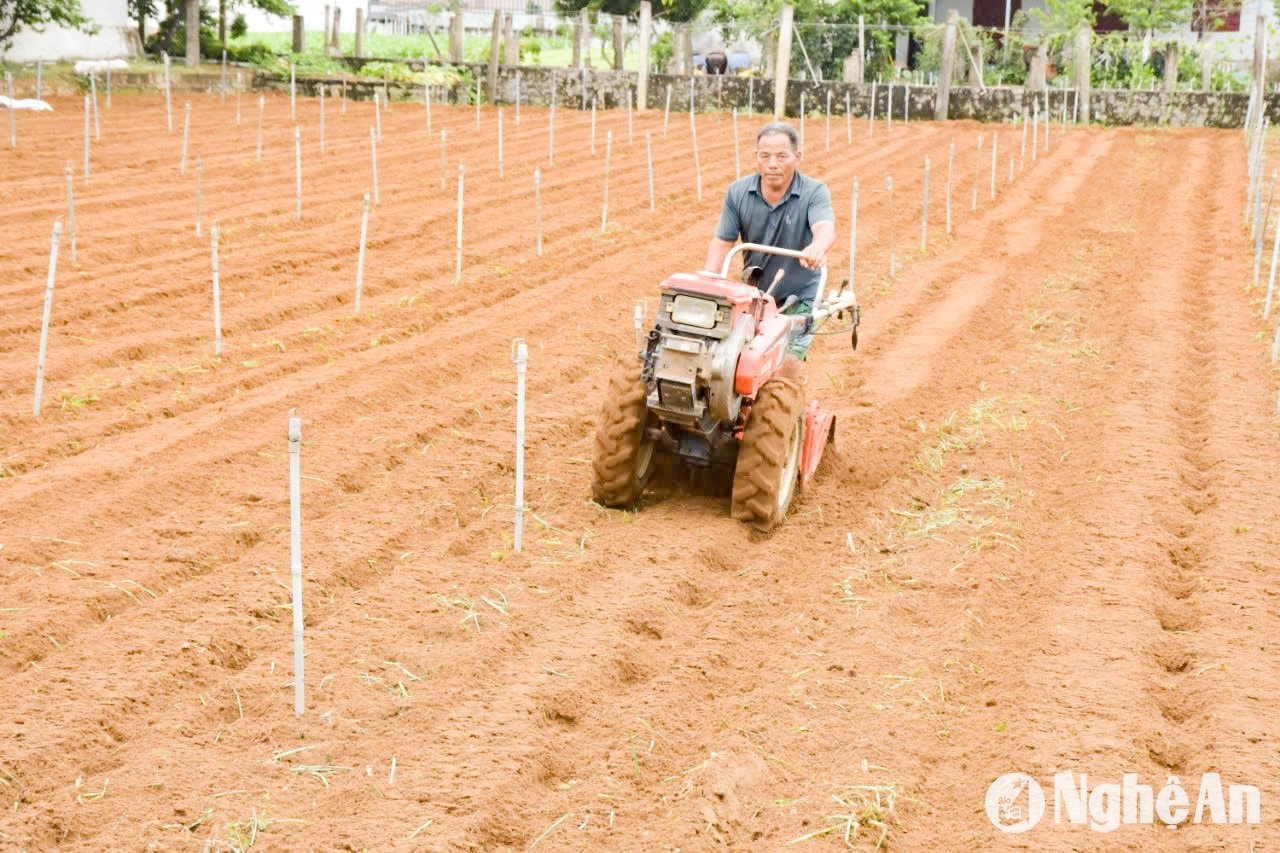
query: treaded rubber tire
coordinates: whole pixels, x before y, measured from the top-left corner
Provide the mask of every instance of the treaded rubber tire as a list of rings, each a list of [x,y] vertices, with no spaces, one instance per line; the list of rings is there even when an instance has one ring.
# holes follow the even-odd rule
[[[618,358],[606,392],[606,397],[595,435],[592,464],[593,474],[592,493],[595,500],[604,506],[616,508],[630,508],[639,499],[653,472],[653,454],[645,465],[640,465],[640,454],[652,450],[652,443],[644,439],[643,432],[647,417],[647,388],[641,377],[641,363],[632,353]]]
[[[788,455],[794,430],[803,430],[805,401],[802,387],[791,380],[776,376],[762,387],[747,419],[736,465],[731,503],[731,516],[761,531],[768,531],[783,520],[796,491],[796,483],[784,484]],[[789,484],[790,492],[786,506],[778,507],[778,497]],[[791,478],[798,478],[799,466],[798,461]]]

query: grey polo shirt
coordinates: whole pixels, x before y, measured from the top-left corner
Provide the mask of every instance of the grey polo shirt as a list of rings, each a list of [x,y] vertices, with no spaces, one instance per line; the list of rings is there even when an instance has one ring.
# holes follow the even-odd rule
[[[812,226],[819,221],[834,221],[830,192],[825,183],[796,171],[790,186],[776,206],[770,206],[761,193],[761,175],[757,173],[735,180],[727,190],[720,220],[714,235],[721,240],[750,242],[796,250],[803,250],[813,239]],[[763,253],[745,252],[744,264],[763,267],[762,287],[768,288],[780,268],[784,270],[784,277],[773,293],[779,306],[793,293],[802,301],[812,301],[816,295],[820,274],[818,270],[805,270],[797,260]]]

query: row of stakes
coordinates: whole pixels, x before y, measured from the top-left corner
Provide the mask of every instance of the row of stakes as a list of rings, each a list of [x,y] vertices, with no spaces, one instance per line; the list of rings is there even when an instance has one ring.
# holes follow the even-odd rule
[[[301,419],[291,409],[288,420],[288,440],[290,495],[291,588],[293,624],[295,713],[300,716],[305,712],[304,641],[303,623],[300,472],[301,468]],[[523,551],[525,408],[528,347],[519,337],[512,343],[512,356],[517,375],[513,550]],[[63,225],[60,217],[53,227],[37,366],[33,415],[39,418],[59,246]],[[1025,163],[1029,126],[1036,129],[1030,133],[1032,161],[1037,159],[1042,116],[1045,151],[1050,150],[1049,111],[1047,107],[1042,111],[1036,101],[1030,124],[1023,120],[1019,172]],[[221,334],[218,227],[216,220],[210,229],[214,338],[214,354],[221,355]],[[370,194],[364,193],[355,289],[354,312],[360,312],[370,205]],[[456,281],[461,279],[464,187],[465,167],[458,165],[457,241]],[[849,269],[850,288],[854,283],[859,184],[855,178],[851,206]],[[927,250],[929,198],[930,159],[925,157],[921,223],[921,250]],[[608,182],[613,135],[610,129],[606,134],[601,230],[608,228]],[[948,149],[946,192],[946,232],[951,233],[952,171],[956,150],[953,142]],[[983,154],[983,135],[977,136],[975,173],[970,210],[977,210]],[[543,254],[540,205],[541,171],[534,168],[537,252]],[[376,146],[379,138],[381,105],[375,102],[376,123],[371,129],[371,160],[376,204]],[[66,174],[72,255],[74,260],[75,242],[73,178],[69,165]],[[301,164],[300,131],[295,125],[295,165],[297,176],[297,217],[301,218]],[[989,194],[994,200],[997,186],[998,137],[992,134]],[[645,132],[650,209],[654,209],[651,133]],[[634,319],[637,337],[642,334],[646,312],[644,300],[636,304]],[[184,123],[182,169],[185,173],[190,107],[188,103]],[[201,164],[198,157],[195,164],[197,187],[197,236],[200,232],[199,195]],[[86,96],[86,181],[88,177],[88,120],[93,96]],[[889,237],[889,275],[896,275],[892,228]],[[893,214],[893,177],[886,177],[890,220]],[[697,159],[695,113],[689,111],[695,163]],[[554,98],[549,121],[549,147],[554,150]],[[733,111],[735,157],[738,161],[738,113]],[[258,156],[260,160],[263,99],[259,99]],[[1009,152],[1009,182],[1014,178],[1014,156]],[[500,165],[502,115],[501,108],[498,112]],[[424,97],[430,122],[430,89]],[[321,127],[323,123],[324,88],[321,92]],[[847,124],[848,140],[852,140],[851,117]],[[663,125],[665,136],[669,114],[669,102]],[[700,198],[701,167],[696,170]],[[442,130],[442,163],[444,156],[445,134]],[[631,130],[630,98],[627,129]],[[830,113],[828,109],[827,130],[829,144]],[[803,133],[804,117],[799,124]]]
[[[1271,218],[1271,213],[1278,176],[1274,170],[1266,180],[1267,154],[1266,147],[1270,129],[1269,119],[1264,115],[1265,105],[1258,102],[1258,90],[1254,88],[1251,93],[1244,126],[1247,154],[1247,170],[1248,180],[1244,211],[1244,223],[1250,230],[1254,252],[1252,289],[1260,287],[1261,267],[1266,230]],[[1280,223],[1276,223],[1271,250],[1269,274],[1261,316],[1264,323],[1270,319],[1275,300],[1277,269],[1280,265]],[[1272,340],[1269,360],[1273,365],[1280,362],[1280,318],[1278,318]],[[1280,416],[1280,392],[1277,392],[1275,412]],[[1264,200],[1264,182],[1266,187]]]
[[[370,157],[372,192],[363,196],[353,306],[354,314],[361,313],[369,218],[372,205],[379,204],[377,151],[381,135],[381,112],[388,106],[374,93],[374,123],[370,128]],[[1021,120],[1021,142],[1016,171],[1025,167],[1029,139],[1033,163],[1038,157],[1042,127],[1046,154],[1051,146],[1049,101],[1046,93],[1043,111],[1034,99],[1030,120]],[[33,415],[39,417],[48,331],[62,223],[60,218],[54,226],[41,337]],[[213,300],[214,354],[220,357],[222,349],[219,283],[218,226],[215,220],[210,233]],[[465,164],[458,163],[454,284],[462,280],[465,191]],[[613,130],[606,131],[601,212],[601,234],[607,231]],[[920,241],[921,252],[928,250],[931,160],[925,157],[922,195]],[[71,260],[77,263],[77,238],[73,173],[70,164],[65,169]],[[855,282],[859,180],[853,182],[849,255],[849,279],[851,289]],[[541,257],[544,249],[541,203],[542,168],[536,166],[533,174],[535,210],[535,251]],[[294,143],[295,177],[295,219],[302,220],[302,160],[300,128],[295,124]],[[977,211],[983,163],[984,134],[977,134],[970,210]],[[953,143],[948,147],[945,204],[946,234],[952,233],[952,173],[957,149]],[[649,211],[657,210],[651,132],[645,132]],[[702,200],[702,177],[697,145],[697,129],[691,91],[689,116],[698,200]],[[202,237],[202,161],[195,158],[195,234]],[[998,163],[998,134],[993,132],[990,145],[989,198],[996,199]],[[191,107],[185,104],[179,173],[186,175]],[[93,97],[85,95],[85,182],[89,181],[89,131]],[[741,176],[739,114],[735,108],[732,115],[736,175]],[[448,187],[447,130],[441,129],[441,188]],[[503,175],[503,109],[497,110],[498,172]],[[548,119],[549,160],[554,157],[555,98],[554,89]],[[256,156],[261,162],[265,99],[260,95]],[[889,234],[889,275],[896,278],[897,256],[892,228]],[[894,211],[893,178],[887,175],[885,181],[890,222]],[[321,150],[324,150],[325,87],[320,88]],[[431,88],[423,89],[428,133],[431,120]],[[594,100],[591,106],[591,139],[594,154],[596,129]],[[1010,150],[1008,164],[1008,183],[1014,182],[1015,158]],[[634,140],[631,100],[628,96],[628,135]],[[846,111],[847,141],[852,142],[852,112]],[[296,84],[291,86],[291,114],[296,120]],[[873,133],[875,99],[868,120],[868,134]],[[828,146],[830,134],[830,101],[828,97],[827,126]],[[1066,128],[1066,100],[1062,101],[1064,133]],[[669,120],[669,103],[664,118],[664,137]],[[803,137],[805,122],[802,111],[799,130]]]

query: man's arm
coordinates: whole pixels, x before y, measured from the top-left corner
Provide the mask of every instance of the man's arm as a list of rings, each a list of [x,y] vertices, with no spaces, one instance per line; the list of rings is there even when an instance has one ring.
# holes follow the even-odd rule
[[[735,244],[734,240],[723,240],[715,235],[711,240],[704,269],[710,272],[719,273],[728,254]]]
[[[823,220],[812,224],[813,239],[810,244],[803,249],[800,264],[808,269],[817,269],[823,265],[827,252],[835,242],[835,223],[830,220]]]

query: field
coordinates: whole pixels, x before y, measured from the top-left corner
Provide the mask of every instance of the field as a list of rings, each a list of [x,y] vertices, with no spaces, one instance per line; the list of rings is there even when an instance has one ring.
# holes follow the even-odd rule
[[[256,163],[257,101],[193,96],[190,161],[181,175],[182,99],[170,134],[159,96],[118,96],[103,113],[88,183],[81,178],[82,117],[75,99],[54,99],[54,114],[18,114],[18,149],[0,148],[0,696],[0,848],[99,850],[610,849],[867,850],[1270,849],[1279,843],[1280,612],[1275,583],[1280,542],[1280,443],[1273,372],[1244,230],[1245,143],[1233,132],[1053,128],[1051,149],[1021,154],[1020,129],[968,123],[851,124],[808,119],[806,169],[831,184],[841,235],[829,260],[844,275],[853,181],[860,180],[856,281],[865,311],[859,350],[840,335],[818,340],[807,388],[837,412],[837,444],[781,529],[765,538],[729,518],[727,500],[695,492],[656,493],[635,513],[607,511],[589,501],[591,437],[613,356],[632,345],[632,306],[670,272],[699,269],[735,159],[729,115],[696,117],[704,197],[698,202],[688,114],[637,113],[631,142],[625,112],[602,112],[593,156],[589,113],[557,109],[555,165],[547,163],[547,111],[505,109],[504,177],[497,175],[496,110],[435,107],[430,138],[421,104],[396,103],[384,114],[360,316],[352,305],[373,104],[328,102],[326,153],[319,152],[317,101],[301,101],[302,221],[295,220],[293,128],[287,98],[267,97],[262,162]],[[1178,775],[1193,799],[1201,772],[1261,789],[1260,825],[1123,826],[1111,835],[1049,821],[1026,835],[1003,835],[987,821],[983,796],[998,775],[1021,770],[1046,783],[1060,769],[1115,783],[1128,771],[1156,789]],[[293,716],[286,416],[301,416],[307,713]],[[42,417],[31,412],[51,223],[66,212],[64,164],[74,164],[78,261],[60,246]],[[512,550],[515,337],[529,343],[526,549]],[[223,353],[213,356],[209,229],[219,222]],[[454,284],[457,169],[466,166],[463,278]],[[540,164],[545,254],[535,254],[533,169]],[[606,129],[613,131],[608,228],[600,233]],[[931,159],[928,251],[920,251],[922,166]],[[950,237],[943,203],[949,143],[956,143]],[[644,132],[652,133],[657,211],[647,199]],[[989,196],[991,134],[999,131],[996,196]],[[200,157],[202,234],[195,236],[196,156]],[[744,155],[760,119],[741,118]],[[449,129],[443,191],[439,131]]]

